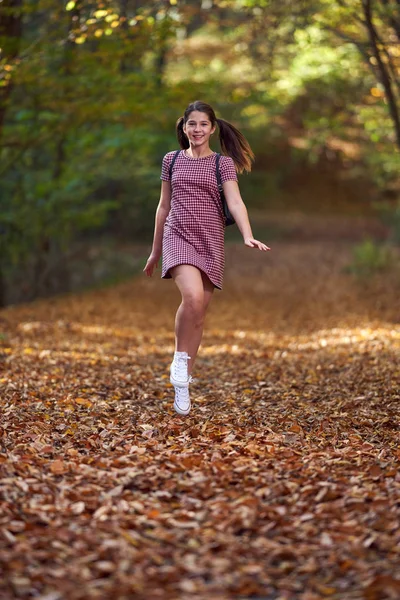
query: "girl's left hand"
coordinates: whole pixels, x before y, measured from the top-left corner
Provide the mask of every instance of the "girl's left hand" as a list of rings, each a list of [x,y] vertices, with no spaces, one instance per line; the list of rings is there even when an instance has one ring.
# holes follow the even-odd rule
[[[267,246],[261,242],[253,238],[246,238],[244,241],[245,245],[252,248],[257,248],[262,251],[269,251],[270,247]]]

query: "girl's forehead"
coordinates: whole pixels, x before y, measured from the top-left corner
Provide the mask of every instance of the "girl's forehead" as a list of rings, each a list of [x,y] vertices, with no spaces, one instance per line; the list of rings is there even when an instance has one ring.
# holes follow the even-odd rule
[[[204,121],[209,121],[210,123],[210,120],[207,114],[207,113],[202,112],[198,111],[193,111],[189,114],[188,118],[188,122],[189,120]]]

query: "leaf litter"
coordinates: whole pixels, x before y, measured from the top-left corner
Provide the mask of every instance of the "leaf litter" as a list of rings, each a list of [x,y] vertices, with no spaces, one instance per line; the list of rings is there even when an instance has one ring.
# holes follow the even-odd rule
[[[258,598],[280,600],[358,599],[377,600],[400,598],[399,351],[398,282],[384,274],[360,285],[341,270],[349,254],[348,245],[338,242],[301,243],[277,242],[268,258],[235,246],[228,247],[225,292],[215,294],[191,391],[194,406],[188,418],[173,413],[173,391],[167,375],[174,343],[173,320],[179,298],[171,282],[140,278],[106,289],[57,297],[5,309],[0,314],[3,337],[0,343],[1,449],[0,561],[2,565],[1,598],[38,598],[48,600],[102,598]]]

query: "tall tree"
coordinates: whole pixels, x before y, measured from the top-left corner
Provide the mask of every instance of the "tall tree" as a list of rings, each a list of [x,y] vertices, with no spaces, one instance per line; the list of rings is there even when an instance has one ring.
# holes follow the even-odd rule
[[[22,0],[3,0],[0,10],[0,108],[0,145],[3,128],[13,83],[13,72],[17,65],[16,64],[20,50],[22,33]],[[6,284],[4,272],[4,233],[0,227],[0,307],[5,305],[6,291]]]
[[[400,0],[335,0],[334,4],[329,0],[321,0],[318,11],[318,22],[328,29],[345,42],[354,44],[368,68],[373,72],[377,80],[382,86],[386,100],[389,114],[392,122],[395,144],[400,152],[400,59],[398,51],[398,46],[400,39]]]
[[[391,51],[393,45],[393,37],[397,35],[397,40],[400,41],[399,33],[400,31],[400,2],[398,1],[394,4],[388,0],[381,0],[381,3],[370,0],[362,0],[362,5],[365,21],[365,27],[368,33],[369,47],[368,55],[374,58],[373,64],[375,65],[378,76],[383,86],[388,104],[390,115],[392,119],[398,148],[400,151],[400,89],[399,85],[400,77],[400,70],[394,66]],[[382,35],[378,32],[378,27],[375,23],[376,17],[380,17]]]

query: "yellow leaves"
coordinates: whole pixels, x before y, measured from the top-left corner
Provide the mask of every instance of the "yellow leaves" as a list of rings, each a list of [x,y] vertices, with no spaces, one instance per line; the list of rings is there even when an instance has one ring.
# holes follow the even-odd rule
[[[94,17],[95,15],[96,19],[101,19],[107,16],[109,11],[102,9],[94,12]]]
[[[332,596],[332,595],[337,593],[337,589],[331,586],[324,585],[320,584],[316,584],[316,586],[315,586],[318,592],[324,596]]]
[[[65,7],[67,11],[70,11],[74,9],[76,4],[76,2],[75,0],[71,0],[67,2],[66,7]]]
[[[384,98],[385,96],[385,94],[383,90],[377,87],[372,87],[370,90],[371,95],[376,98]]]
[[[109,23],[119,20],[119,15],[115,13],[111,14],[110,14],[105,17],[105,21]]]
[[[90,408],[93,406],[93,403],[89,400],[86,398],[79,397],[74,400],[76,404]]]

